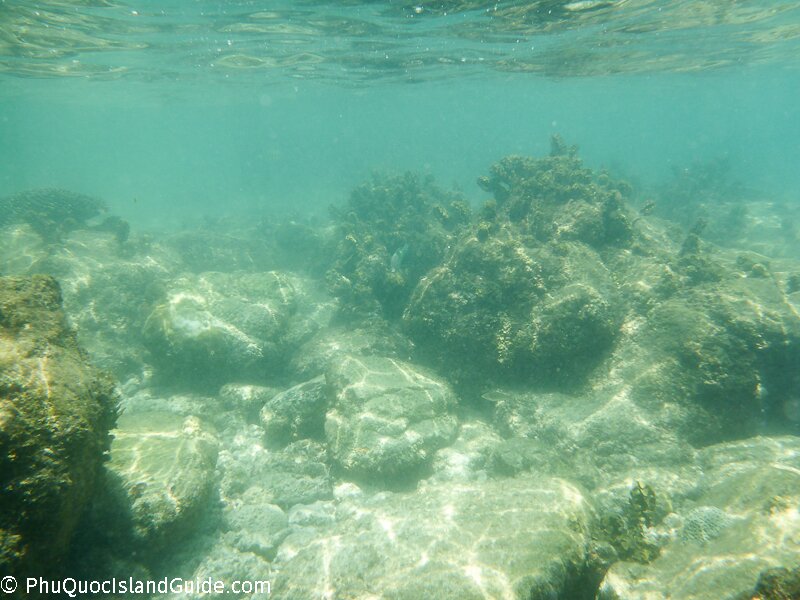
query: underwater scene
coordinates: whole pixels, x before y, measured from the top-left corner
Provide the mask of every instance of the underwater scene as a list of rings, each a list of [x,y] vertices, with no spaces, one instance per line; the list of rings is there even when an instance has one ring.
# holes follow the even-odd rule
[[[800,2],[777,0],[160,0],[0,0],[0,597],[186,600],[799,600],[800,584]]]

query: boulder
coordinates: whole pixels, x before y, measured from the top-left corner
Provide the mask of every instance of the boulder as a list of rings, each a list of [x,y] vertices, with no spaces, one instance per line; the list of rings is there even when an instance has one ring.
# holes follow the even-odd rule
[[[62,312],[60,288],[56,281],[46,276],[0,278],[0,564],[4,572],[16,575],[58,573],[79,519],[93,494],[116,414],[114,386],[89,364]]]
[[[786,421],[782,409],[800,387],[800,375],[792,365],[800,364],[800,318],[796,307],[773,278],[747,277],[732,270],[723,280],[690,287],[652,306],[645,318],[631,317],[623,328],[624,334],[606,367],[595,374],[594,392],[605,397],[625,393],[632,404],[649,413],[665,427],[694,444],[701,445],[755,434],[766,420],[778,424]]]
[[[123,390],[121,394],[120,409],[127,417],[140,413],[151,414],[171,414],[173,420],[194,417],[200,419],[206,429],[215,431],[215,435],[224,436],[238,430],[246,421],[244,411],[229,405],[222,395],[205,395],[190,391],[171,393],[167,389],[156,387],[142,387],[134,390]]]
[[[330,396],[330,408],[325,419],[325,434],[329,453],[338,468],[349,477],[362,478],[386,484],[394,484],[419,478],[437,450],[452,442],[457,432],[457,420],[452,413],[457,403],[457,398],[446,382],[418,366],[385,357],[345,356],[331,363],[326,375]]]
[[[570,394],[525,392],[509,390],[496,390],[483,396],[494,405],[495,425],[507,439],[493,450],[494,462],[500,473],[512,473],[532,469],[567,476],[590,488],[601,485],[634,469],[646,467],[662,467],[677,469],[692,464],[696,455],[691,445],[664,425],[662,412],[670,412],[667,406],[660,410],[640,406],[633,402],[627,389],[623,388],[611,396],[600,393]]]
[[[146,550],[151,561],[193,533],[205,516],[214,487],[218,445],[216,437],[195,417],[182,417],[172,413],[138,412],[131,414],[125,414],[120,418],[111,447],[111,458],[107,468],[106,481],[108,497],[104,498],[108,533],[133,550]]]
[[[403,360],[411,356],[413,346],[409,340],[380,319],[374,319],[367,322],[343,326],[332,325],[321,329],[301,345],[293,355],[289,366],[291,373],[300,380],[310,379],[325,373],[332,361],[337,361],[347,355],[376,355]]]
[[[432,464],[432,477],[428,480],[441,482],[450,481],[460,482],[475,481],[482,481],[486,479],[491,468],[491,458],[495,448],[499,446],[503,441],[489,424],[476,418],[462,420],[459,427],[458,438],[449,446],[436,451]]]
[[[186,275],[173,281],[167,293],[166,301],[156,307],[147,319],[145,334],[148,347],[154,356],[158,373],[161,377],[190,386],[216,386],[240,378],[263,378],[266,372],[275,372],[283,361],[283,339],[291,316],[296,310],[294,291],[289,279],[281,273],[223,273],[210,272],[197,275]]]
[[[247,422],[258,422],[260,413],[266,403],[277,394],[281,389],[249,384],[232,383],[222,386],[219,392],[220,401],[223,409],[241,415]]]
[[[164,236],[164,244],[176,254],[185,270],[197,274],[208,272],[237,272],[246,271],[257,272],[262,265],[274,263],[274,251],[267,238],[255,229],[252,222],[244,223],[225,222],[221,220],[203,226],[176,232]]]

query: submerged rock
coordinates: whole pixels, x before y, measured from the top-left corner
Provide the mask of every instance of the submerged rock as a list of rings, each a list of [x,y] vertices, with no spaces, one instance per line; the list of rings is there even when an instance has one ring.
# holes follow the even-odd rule
[[[276,557],[280,569],[273,592],[286,600],[346,596],[350,598],[465,599],[500,598],[535,600],[578,597],[588,550],[591,511],[580,490],[561,480],[524,478],[493,481],[476,484],[446,484],[424,488],[413,494],[379,495],[369,499],[350,499],[339,504],[337,523],[310,539],[303,535],[289,536]]]
[[[264,444],[264,430],[253,424],[241,431],[220,453],[218,468],[221,473],[220,494],[223,501],[230,505],[241,503],[243,498],[252,503],[256,497],[264,505],[276,505],[285,511],[298,504],[309,504],[319,500],[332,499],[332,482],[325,447],[311,440],[299,440],[278,451],[267,449]]]
[[[260,413],[261,421],[265,429],[268,443],[272,445],[283,445],[299,439],[309,438],[322,440],[324,436],[325,415],[328,404],[327,388],[323,375],[274,395],[265,403]]]
[[[122,544],[133,544],[132,550],[146,550],[148,558],[155,559],[160,553],[174,546],[193,531],[204,517],[214,485],[214,472],[218,450],[217,438],[195,417],[184,418],[170,413],[155,413],[139,412],[121,417],[114,435],[106,478],[108,497],[104,498],[108,531]]]
[[[598,598],[605,600],[688,598],[699,600],[717,600],[721,598],[755,598],[757,586],[765,586],[766,575],[781,567],[796,568],[800,560],[800,439],[788,437],[773,438],[756,438],[707,447],[700,452],[700,461],[705,470],[701,491],[694,501],[676,509],[683,521],[678,533],[657,558],[648,564],[620,562],[611,567],[602,584]]]
[[[492,404],[496,428],[508,439],[498,449],[498,469],[504,473],[549,467],[559,474],[559,462],[569,465],[572,475],[589,488],[603,483],[611,476],[618,477],[636,467],[683,469],[694,462],[695,448],[722,441],[754,435],[765,427],[781,432],[791,431],[797,425],[783,415],[800,385],[795,365],[800,364],[800,315],[775,278],[745,277],[727,269],[721,259],[717,260],[724,279],[692,285],[659,286],[664,280],[657,269],[641,273],[641,296],[632,305],[605,360],[596,366],[582,386],[562,391],[541,390],[539,385],[485,392],[484,398]],[[631,271],[624,270],[619,274],[626,292],[637,287]]]
[[[78,346],[74,332],[67,327],[58,284],[50,277],[0,277],[0,565],[6,574],[41,576],[58,573],[79,518],[95,490],[95,483],[109,440],[108,432],[115,419],[115,400],[112,384],[89,366],[86,354]]]
[[[281,391],[276,388],[245,384],[232,383],[222,386],[219,392],[220,401],[223,408],[238,415],[248,422],[258,422],[260,412],[267,402]]]
[[[230,588],[226,587],[223,593],[208,593],[198,590],[159,597],[165,600],[222,600],[233,597],[243,600],[269,600],[274,597],[271,591],[271,585],[275,578],[275,573],[270,562],[256,553],[241,550],[225,543],[219,543],[212,547],[210,554],[203,556],[199,566],[195,556],[187,560],[186,568],[175,570],[186,574],[186,579],[195,582],[222,581],[230,585],[235,581],[245,582],[249,592],[235,595],[230,594]]]
[[[433,474],[428,481],[443,482],[451,481],[456,482],[473,482],[486,480],[491,467],[491,458],[495,448],[502,444],[502,438],[487,424],[479,420],[471,420],[461,421],[457,439],[449,446],[436,451],[432,465]]]
[[[396,331],[382,320],[372,320],[367,323],[347,327],[339,326],[331,326],[321,329],[297,349],[289,365],[291,372],[299,378],[307,379],[324,374],[330,364],[348,355],[375,355],[400,359],[408,358],[412,352],[412,346],[408,339]]]
[[[331,363],[326,378],[331,397],[325,424],[325,432],[328,450],[336,465],[348,476],[391,485],[395,485],[419,478],[436,450],[452,442],[457,432],[457,421],[451,412],[456,408],[457,398],[446,382],[415,365],[384,357],[345,356]]]
[[[603,371],[598,372],[594,388],[602,395],[626,393],[631,403],[654,415],[662,425],[697,446],[755,434],[764,420],[783,421],[779,412],[784,402],[800,385],[797,370],[789,365],[800,365],[800,316],[773,279],[747,278],[730,272],[724,280],[691,287],[653,306],[646,318],[629,320],[626,335]],[[763,390],[775,390],[768,397]]]
[[[0,272],[7,275],[22,276],[29,276],[33,274],[50,274],[36,269],[36,265],[47,258],[52,252],[52,247],[45,243],[37,233],[28,224],[16,224],[0,228]]]
[[[166,302],[156,307],[148,318],[145,328],[146,341],[157,362],[156,366],[161,377],[192,386],[226,383],[239,378],[258,378],[275,371],[284,360],[281,352],[290,317],[297,310],[294,290],[288,278],[278,272],[233,274],[209,272],[199,275],[186,275],[174,281],[169,289]]]
[[[664,417],[672,412],[668,406],[657,409],[636,405],[625,388],[613,395],[589,393],[575,395],[499,390],[483,395],[493,403],[496,428],[508,438],[494,449],[495,468],[502,472],[514,472],[532,469],[567,476],[588,487],[603,484],[634,469],[662,467],[673,470],[682,468],[694,462],[695,454],[690,444],[664,425]]]
[[[242,552],[250,552],[265,560],[273,560],[278,547],[288,533],[288,518],[285,512],[275,505],[264,503],[262,498],[255,492],[250,498],[246,493],[243,502],[227,506],[223,514],[223,539],[224,543]]]
[[[274,263],[274,252],[265,239],[253,230],[248,230],[252,223],[216,223],[208,223],[207,227],[181,231],[165,236],[164,244],[174,251],[187,271],[198,274],[211,271],[220,272],[229,272],[245,271],[256,272],[263,270],[264,266]]]

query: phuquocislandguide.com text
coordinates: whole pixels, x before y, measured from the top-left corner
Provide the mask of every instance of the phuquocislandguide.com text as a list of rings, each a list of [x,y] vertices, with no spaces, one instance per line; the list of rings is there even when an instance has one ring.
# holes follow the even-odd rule
[[[156,580],[143,580],[132,578],[123,579],[113,578],[105,580],[82,580],[68,577],[54,580],[42,578],[28,577],[25,583],[25,591],[30,594],[63,594],[71,598],[82,598],[89,595],[139,595],[192,593],[197,594],[271,594],[271,583],[267,580],[256,580],[234,581],[229,583],[209,577],[202,579],[188,580],[181,578],[164,578]]]

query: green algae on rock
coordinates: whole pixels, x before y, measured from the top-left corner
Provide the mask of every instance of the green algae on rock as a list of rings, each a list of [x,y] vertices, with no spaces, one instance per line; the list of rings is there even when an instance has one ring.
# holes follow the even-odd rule
[[[94,492],[98,473],[109,442],[108,432],[116,416],[116,402],[112,384],[89,365],[87,356],[79,347],[74,333],[67,325],[61,306],[61,292],[55,280],[46,276],[0,278],[0,487],[0,564],[5,572],[17,575],[41,575],[58,573],[79,519]]]
[[[657,543],[649,537],[649,532],[658,522],[656,492],[648,485],[638,481],[631,487],[628,499],[622,511],[605,515],[594,534],[603,541],[607,541],[615,550],[617,559],[646,563],[651,561],[658,556],[660,549]]]
[[[568,147],[559,135],[551,137],[551,151],[549,156],[540,158],[513,156],[504,158],[491,167],[489,176],[479,177],[478,184],[492,194],[497,206],[497,214],[518,225],[521,233],[531,236],[540,242],[567,240],[578,240],[595,247],[626,244],[632,236],[630,219],[624,204],[631,191],[629,184],[612,179],[606,172],[596,173],[584,166],[578,155],[577,146]]]
[[[767,570],[761,573],[754,594],[749,594],[743,597],[742,600],[793,600],[800,597],[800,566],[790,570],[784,567],[775,567]]]

